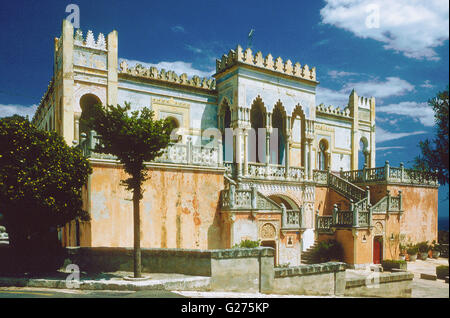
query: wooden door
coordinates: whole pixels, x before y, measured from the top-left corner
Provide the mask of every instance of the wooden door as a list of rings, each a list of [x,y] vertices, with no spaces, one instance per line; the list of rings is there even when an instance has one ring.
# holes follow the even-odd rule
[[[382,237],[376,236],[375,238],[374,236],[373,249],[373,263],[376,264],[380,264],[382,259],[382,248],[383,250],[382,243]]]

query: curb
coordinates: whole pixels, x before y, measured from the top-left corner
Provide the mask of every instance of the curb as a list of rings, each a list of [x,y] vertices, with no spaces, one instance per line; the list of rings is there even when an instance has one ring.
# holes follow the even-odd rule
[[[210,277],[195,276],[187,278],[167,280],[155,280],[131,282],[124,280],[111,281],[81,280],[75,289],[88,290],[113,290],[130,291],[153,290],[177,290],[200,291],[210,291]],[[4,278],[0,277],[0,287],[27,287],[59,289],[70,289],[64,280],[18,278]],[[69,281],[72,285],[76,284],[76,281]]]
[[[437,281],[437,276],[432,274],[428,274],[422,273],[420,275],[420,279],[431,280],[435,281],[436,279]]]

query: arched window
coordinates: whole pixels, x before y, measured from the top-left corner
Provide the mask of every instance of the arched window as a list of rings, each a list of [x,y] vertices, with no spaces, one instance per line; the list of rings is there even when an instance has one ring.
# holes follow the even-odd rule
[[[84,133],[88,134],[88,128],[87,128],[85,120],[89,118],[91,116],[91,112],[92,106],[96,105],[101,103],[100,99],[95,95],[91,93],[83,95],[80,99],[80,107],[82,111],[80,119],[80,123],[79,134]],[[75,137],[78,138],[78,136]]]
[[[169,116],[165,118],[170,122],[173,128],[173,129],[171,133],[171,141],[175,142],[180,141],[182,140],[182,136],[179,130],[180,126],[179,120],[172,116]]]
[[[328,166],[327,157],[328,144],[326,140],[324,139],[322,139],[319,143],[319,149],[318,158],[319,170],[327,170]]]

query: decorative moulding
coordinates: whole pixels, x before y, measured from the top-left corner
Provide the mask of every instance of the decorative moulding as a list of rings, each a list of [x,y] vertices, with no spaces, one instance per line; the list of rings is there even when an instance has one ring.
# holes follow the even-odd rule
[[[151,67],[147,68],[141,64],[137,64],[130,68],[128,64],[124,59],[120,64],[119,74],[126,74],[138,77],[145,78],[153,79],[161,81],[183,85],[210,90],[215,90],[216,86],[215,79],[209,78],[201,78],[195,75],[191,78],[185,73],[178,75],[173,71],[167,71],[164,69],[159,70],[155,67]]]

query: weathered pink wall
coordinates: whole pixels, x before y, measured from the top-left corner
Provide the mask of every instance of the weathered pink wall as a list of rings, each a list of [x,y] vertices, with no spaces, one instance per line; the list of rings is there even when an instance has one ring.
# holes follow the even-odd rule
[[[219,206],[220,192],[223,188],[223,172],[218,170],[205,171],[184,170],[168,168],[152,168],[149,172],[149,178],[144,185],[145,191],[140,205],[141,215],[141,247],[210,249],[222,247],[219,217]],[[94,163],[90,184],[91,212],[90,231],[83,232],[90,238],[83,238],[81,242],[90,242],[90,246],[133,247],[133,221],[132,194],[120,185],[120,180],[127,178],[125,172],[117,165]]]

